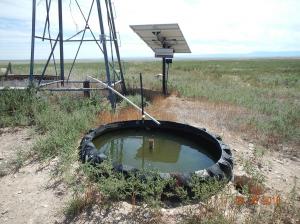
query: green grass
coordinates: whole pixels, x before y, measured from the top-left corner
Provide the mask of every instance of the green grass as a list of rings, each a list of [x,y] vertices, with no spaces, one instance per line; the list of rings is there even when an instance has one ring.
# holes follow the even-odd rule
[[[68,95],[38,95],[34,89],[31,89],[23,91],[15,91],[11,90],[1,91],[0,102],[1,108],[0,125],[1,127],[10,126],[26,126],[30,125],[34,127],[36,132],[37,137],[34,144],[33,149],[41,159],[48,159],[58,157],[59,161],[59,169],[65,171],[69,169],[71,164],[77,160],[77,148],[79,139],[85,132],[91,128],[95,120],[97,113],[101,111],[100,105],[96,101],[96,99],[84,99],[76,96]]]
[[[59,157],[62,169],[67,170],[71,164],[77,160],[77,154],[76,149],[81,135],[90,129],[95,119],[95,116],[99,109],[94,102],[87,100],[76,100],[69,97],[67,99],[66,97],[55,99],[56,104],[52,103],[52,107],[38,115],[36,121],[37,127],[41,133],[46,133],[37,140],[34,149],[43,158],[52,158],[56,156]]]
[[[259,60],[197,61],[176,61],[171,65],[169,79],[169,90],[178,92],[181,96],[196,99],[206,99],[213,102],[223,102],[245,108],[250,112],[248,116],[238,115],[235,120],[248,126],[253,132],[257,132],[260,143],[265,146],[269,147],[273,147],[279,144],[286,143],[295,145],[300,144],[300,60],[296,59],[263,59]],[[155,62],[144,62],[125,62],[127,86],[134,88],[139,88],[139,78],[138,74],[142,71],[145,87],[155,90],[161,90],[161,81],[153,76],[161,72],[161,63],[157,61]],[[73,78],[84,78],[88,74],[104,78],[104,67],[103,63],[90,63],[86,62],[75,65]],[[26,74],[28,69],[28,64],[13,64],[13,69],[15,73]],[[36,68],[37,74],[42,68],[42,64],[37,64]],[[48,74],[54,74],[53,65],[49,70]],[[66,64],[67,72],[71,64]]]
[[[36,115],[43,110],[45,106],[44,102],[39,101],[36,97],[33,89],[29,89],[21,92],[15,91],[0,91],[0,127],[11,126],[16,126],[33,125]]]
[[[265,136],[263,144],[268,146],[270,142],[279,143],[290,143],[299,144],[300,132],[300,60],[251,60],[247,61],[181,61],[174,63],[170,71],[170,76],[169,89],[176,92],[185,97],[199,99],[204,98],[213,102],[224,102],[246,108],[251,112],[252,116],[244,117],[238,117],[241,119],[256,131]],[[160,90],[161,86],[160,81],[155,79],[153,75],[160,72],[160,68],[158,63],[148,63],[145,67],[145,83],[150,88]],[[131,74],[136,74],[139,70],[144,71],[141,63],[136,63],[132,65]],[[138,81],[137,76],[132,75],[127,77],[128,81],[134,86],[138,86]],[[149,68],[152,64],[152,70]]]

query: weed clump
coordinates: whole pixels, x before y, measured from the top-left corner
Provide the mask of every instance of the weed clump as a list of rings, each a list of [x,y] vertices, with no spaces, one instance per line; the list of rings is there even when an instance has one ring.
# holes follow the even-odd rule
[[[98,103],[91,99],[78,99],[74,100],[71,96],[58,96],[51,98],[49,98],[50,104],[46,110],[36,115],[36,128],[39,133],[44,134],[38,138],[34,146],[34,149],[42,159],[47,159],[52,158],[57,156],[59,159],[59,164],[58,168],[62,171],[66,171],[70,169],[72,164],[77,160],[77,148],[78,140],[83,133],[90,129],[95,119],[96,115],[101,109]]]
[[[185,186],[178,183],[175,178],[162,178],[158,172],[154,170],[146,170],[138,171],[138,170],[127,173],[116,171],[113,167],[111,161],[107,160],[98,165],[91,165],[87,163],[82,165],[82,169],[92,183],[96,183],[102,196],[108,200],[113,201],[127,200],[129,202],[134,205],[137,204],[145,203],[154,207],[168,206],[166,204],[187,204],[191,202],[204,201],[208,199],[213,195],[222,190],[224,186],[225,182],[213,179],[211,180],[204,180],[193,175],[189,182],[189,184]]]
[[[0,91],[0,127],[15,126],[23,126],[34,125],[37,115],[47,108],[47,104],[36,95],[35,89],[29,88],[23,91],[17,90],[6,90]]]
[[[37,93],[34,88],[29,88],[23,91],[11,90],[0,91],[0,106],[1,110],[0,117],[0,127],[13,126],[27,126],[29,125],[34,127],[38,136],[34,144],[33,149],[41,159],[48,159],[58,156],[60,164],[59,169],[64,170],[70,169],[70,164],[77,160],[77,155],[76,150],[78,142],[77,142],[81,135],[89,129],[94,122],[96,115],[102,109],[96,99],[86,99],[68,95],[42,95],[41,93]]]

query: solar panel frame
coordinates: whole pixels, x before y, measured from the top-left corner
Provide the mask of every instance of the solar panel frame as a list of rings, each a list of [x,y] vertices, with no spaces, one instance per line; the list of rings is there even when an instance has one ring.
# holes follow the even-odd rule
[[[191,53],[191,51],[178,24],[176,23],[172,23],[174,24],[159,24],[137,25],[130,25],[131,29],[155,52],[155,49],[160,48],[172,48],[174,51],[174,53]]]

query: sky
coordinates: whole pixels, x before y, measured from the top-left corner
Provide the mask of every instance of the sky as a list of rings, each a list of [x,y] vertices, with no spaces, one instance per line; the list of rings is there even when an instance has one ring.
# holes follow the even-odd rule
[[[263,52],[274,52],[279,56],[284,52],[300,52],[300,0],[189,0],[113,0],[116,26],[120,36],[120,46],[121,56],[126,58],[153,57],[155,53],[130,29],[129,25],[164,23],[178,23],[193,54],[177,54],[181,57],[189,57],[223,55],[239,55]],[[9,0],[0,0],[0,60],[30,59],[32,0],[13,1]],[[74,0],[63,0],[64,34],[66,38],[79,31],[84,27],[84,21],[76,5]],[[79,58],[91,59],[101,57],[101,54],[94,43],[84,43],[79,54]],[[37,35],[42,36],[45,18],[45,0],[37,0],[37,22],[36,29]],[[57,11],[57,1],[53,0],[50,13],[51,23],[51,34],[54,39],[57,35],[58,20]],[[49,42],[36,41],[36,59],[44,59],[49,55],[50,49]],[[99,37],[99,25],[95,6],[89,24],[94,33]],[[65,58],[73,58],[79,43],[65,44]],[[78,0],[84,13],[88,12],[92,0]],[[59,56],[57,49],[54,55]]]

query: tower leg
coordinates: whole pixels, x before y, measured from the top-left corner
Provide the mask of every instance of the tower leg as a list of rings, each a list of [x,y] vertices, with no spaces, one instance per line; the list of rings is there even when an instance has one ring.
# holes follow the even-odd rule
[[[64,56],[63,39],[63,24],[62,7],[62,0],[58,0],[58,4],[59,22],[59,35],[60,53],[60,79],[62,80],[61,85],[64,86]]]
[[[116,30],[115,24],[113,16],[113,11],[112,7],[111,0],[108,0],[109,8],[109,9],[111,13],[112,33],[113,31],[114,44],[118,61],[119,66],[120,70],[121,85],[122,90],[123,94],[126,94],[126,87],[123,72],[123,67],[121,63],[121,61],[119,49],[118,43],[117,39]]]
[[[34,84],[33,83],[34,67],[34,59],[35,43],[35,30],[36,14],[36,0],[33,0],[32,9],[32,29],[31,46],[31,53],[30,66],[30,70],[29,77],[30,85]]]
[[[102,12],[101,7],[100,0],[96,0],[97,3],[98,15],[100,27],[101,37],[100,36],[103,49],[103,53],[104,57],[106,71],[107,81],[108,86],[112,87],[111,84],[110,73],[108,57],[107,52],[106,39],[104,27],[103,22]],[[109,98],[111,105],[114,110],[115,107],[115,97],[112,91],[111,90],[107,90],[109,91]]]

